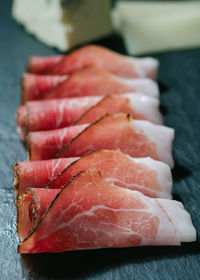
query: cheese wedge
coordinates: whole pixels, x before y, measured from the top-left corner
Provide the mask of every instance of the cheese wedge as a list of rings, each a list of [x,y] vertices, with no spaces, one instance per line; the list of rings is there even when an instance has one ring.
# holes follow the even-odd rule
[[[69,50],[71,47],[100,38],[109,34],[112,30],[110,15],[110,0],[104,0],[60,0],[14,0],[12,10],[12,14],[15,19],[24,26],[26,31],[36,36],[39,40],[48,45],[57,48],[62,51]]]
[[[128,53],[134,55],[140,55],[170,50],[182,49],[200,46],[200,39],[199,35],[200,25],[200,2],[194,1],[152,2],[139,2],[119,1],[112,13],[113,23],[117,31],[121,33],[124,39],[126,47]]]

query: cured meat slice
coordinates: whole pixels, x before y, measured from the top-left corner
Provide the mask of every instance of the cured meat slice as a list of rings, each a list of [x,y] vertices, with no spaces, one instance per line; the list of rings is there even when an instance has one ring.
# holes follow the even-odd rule
[[[82,89],[82,95],[86,95],[90,96],[96,94],[101,95],[114,94],[128,92],[141,92],[147,95],[158,98],[159,96],[159,91],[158,86],[156,82],[150,79],[131,79],[121,78],[114,75],[110,73],[105,70],[93,65],[94,66],[89,66],[71,75],[70,80],[62,85],[59,86],[55,91],[51,92],[51,98],[61,98],[73,95],[77,95],[78,88]],[[35,100],[45,98],[45,94],[49,91],[53,89],[67,79],[67,75],[46,75],[24,74],[22,78],[22,102],[24,103],[31,100]],[[106,87],[102,89],[102,84]],[[69,86],[73,84],[74,88]],[[88,86],[90,82],[90,86]]]
[[[58,98],[69,97],[92,96],[97,96],[127,93],[128,92],[136,92],[141,84],[141,82],[136,81],[135,83],[133,79],[125,79],[119,78],[111,74],[103,69],[99,67],[94,65],[90,65],[84,69],[77,72],[73,74],[65,81],[52,90],[43,97],[46,98]],[[158,88],[155,82],[150,82],[149,79],[147,83],[148,85],[148,90],[144,89],[145,93],[153,97],[158,97],[158,92],[159,94]],[[145,82],[142,83],[145,85]]]
[[[64,158],[62,159],[54,159],[50,160],[38,161],[28,162],[30,161],[22,162],[17,162],[17,163],[13,165],[14,181],[14,185],[17,191],[17,196],[23,194],[25,190],[29,187],[40,188],[47,184],[57,175],[74,161],[75,161],[80,158]]]
[[[25,106],[25,111],[21,105],[18,109],[16,122],[20,132],[22,140],[26,134],[31,131],[49,130],[53,129],[66,127],[72,125],[74,122],[76,120],[92,106],[98,103],[101,99],[101,97],[84,97],[80,98],[74,98],[56,99],[41,101],[35,101],[27,102]]]
[[[87,66],[91,64],[95,64],[101,67],[118,76],[129,78],[142,77],[140,78],[148,77],[153,79],[157,79],[158,61],[155,59],[150,57],[142,58],[135,58],[119,54],[112,51],[104,47],[100,46],[93,45],[89,45],[74,51],[66,56],[58,63],[56,62],[55,66],[51,67],[50,66],[46,73],[53,74],[70,74]],[[42,63],[42,57],[39,58],[40,63]],[[33,59],[37,60],[37,56]],[[31,60],[29,64],[33,64]],[[46,63],[46,58],[44,59],[45,63]]]
[[[35,100],[43,98],[43,97],[47,92],[55,87],[65,80],[67,79],[67,75],[39,75],[31,74],[25,73],[27,74],[23,74],[21,82],[22,84],[22,102],[23,104],[30,100]]]
[[[93,123],[64,146],[58,154],[57,157],[61,158],[64,157],[72,157],[81,156],[90,151],[98,148],[105,149],[121,149],[121,151],[128,154],[133,157],[145,157],[149,156],[154,159],[164,161],[171,167],[174,165],[172,155],[172,143],[174,136],[174,129],[163,126],[156,125],[144,120],[133,120],[130,116],[123,113],[116,114],[108,114],[97,121]]]
[[[75,124],[91,123],[97,120],[101,117],[108,113],[117,113],[121,112],[129,114],[135,119],[144,120],[148,120],[156,124],[163,124],[162,116],[159,110],[159,103],[158,99],[147,96],[137,93],[133,94],[128,94],[117,96],[118,95],[106,96],[97,104],[88,109],[79,119],[75,121]]]
[[[148,196],[153,197],[171,198],[172,178],[170,170],[168,165],[162,162],[154,160],[150,158],[133,158],[119,151],[111,150],[98,150],[89,153],[79,159],[80,158],[58,159],[51,160],[31,162],[19,162],[15,164],[13,168],[14,172],[14,184],[19,195],[22,195],[28,187],[41,188],[46,184],[46,188],[60,188],[66,184],[72,177],[81,171],[94,168],[99,170],[102,175],[109,183],[133,190],[137,190]]]
[[[30,132],[27,137],[27,148],[29,156],[29,160],[32,161],[49,159],[53,158],[55,154],[74,137],[86,128],[88,125],[84,124],[86,125],[79,125],[65,128],[47,131],[35,132]]]
[[[66,127],[71,125],[76,121],[79,123],[90,123],[96,120],[105,114],[110,112],[115,113],[121,112],[128,113],[135,119],[144,119],[160,124],[162,123],[162,117],[159,111],[159,100],[154,98],[134,93],[136,94],[131,94],[107,96],[102,100],[103,97],[89,97],[73,98],[55,99],[43,101],[35,101],[27,102],[25,111],[21,105],[18,109],[17,118],[16,122],[22,139],[23,139],[27,132],[34,131],[47,130]]]
[[[132,191],[109,184],[95,169],[81,172],[77,175],[61,190],[29,189],[25,195],[18,202],[18,232],[20,243],[18,249],[19,253],[28,253],[59,252],[73,250],[93,249],[97,248],[141,246],[152,245],[179,245],[183,242],[190,242],[196,240],[196,232],[192,224],[190,216],[184,209],[182,203],[171,200],[150,198],[136,191]]]
[[[54,55],[52,56],[31,56],[29,60],[28,67],[27,67],[29,72],[39,74],[45,73],[50,68],[54,66],[61,61],[64,57],[63,55]]]

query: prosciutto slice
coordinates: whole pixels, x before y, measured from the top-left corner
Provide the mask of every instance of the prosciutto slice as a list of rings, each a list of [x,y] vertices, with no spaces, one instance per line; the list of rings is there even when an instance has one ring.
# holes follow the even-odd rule
[[[121,112],[128,113],[135,119],[142,119],[151,121],[155,123],[162,124],[162,117],[159,111],[159,103],[158,99],[153,98],[139,94],[126,94],[122,96],[108,96],[104,98],[100,97],[89,97],[73,98],[55,99],[43,101],[35,101],[27,102],[24,109],[21,105],[18,109],[16,121],[22,140],[28,131],[34,131],[47,130],[66,127],[71,125],[76,121],[76,123],[90,123],[98,119],[105,114],[110,112],[115,113]]]
[[[158,98],[159,96],[159,91],[158,86],[156,82],[150,79],[131,79],[121,78],[114,75],[105,70],[93,65],[94,66],[89,66],[71,75],[67,82],[67,75],[46,75],[24,74],[22,78],[22,102],[24,103],[31,100],[35,100],[49,98],[61,98],[70,96],[78,96],[104,95],[119,94],[127,92],[141,92],[147,95]],[[54,91],[53,89],[57,86],[58,86]],[[52,90],[50,94],[47,93]]]
[[[103,178],[97,170],[87,170],[76,175],[62,190],[28,189],[26,193],[22,198],[18,200],[18,232],[20,243],[18,249],[19,253],[63,252],[64,251],[89,249],[115,247],[125,247],[153,245],[179,245],[183,242],[190,242],[196,240],[196,232],[192,224],[190,216],[184,209],[182,203],[175,201],[163,199],[155,199],[145,196],[141,193],[112,185],[105,180]]]
[[[55,159],[51,160],[30,162],[18,162],[13,166],[14,174],[14,185],[19,195],[22,195],[28,187],[41,188],[46,184],[46,188],[60,188],[66,184],[72,177],[81,171],[94,168],[99,170],[102,176],[109,182],[115,185],[133,190],[137,190],[148,196],[153,197],[171,198],[172,178],[170,170],[168,165],[162,162],[154,160],[150,158],[133,158],[119,151],[111,150],[96,150],[98,151],[93,151],[80,158]]]
[[[57,99],[42,101],[35,101],[27,102],[27,104],[23,106],[19,106],[17,113],[17,117],[16,121],[19,132],[22,140],[24,140],[26,134],[31,131],[49,130],[53,129],[66,127],[72,125],[74,122],[76,120],[92,106],[98,103],[101,99],[101,97],[83,97],[81,98],[73,98]]]
[[[22,98],[22,102],[23,104],[30,100],[35,100],[43,98],[46,93],[57,86],[62,82],[67,79],[67,75],[38,75],[27,73],[23,74],[21,82],[22,86],[22,94],[21,92]]]
[[[27,148],[29,156],[29,160],[31,161],[40,160],[50,159],[54,157],[63,146],[67,144],[70,140],[84,130],[88,125],[84,124],[86,125],[79,125],[55,130],[36,132],[30,132],[27,137]]]
[[[104,47],[100,46],[93,45],[89,45],[74,51],[66,56],[59,62],[52,63],[50,67],[45,69],[46,73],[51,74],[65,74],[69,75],[91,64],[95,64],[118,76],[122,77],[131,78],[139,77],[143,78],[147,77],[153,79],[157,79],[158,61],[155,59],[150,57],[144,58],[135,58],[119,54],[112,51]],[[39,62],[40,66],[43,62],[42,57],[31,57],[28,66],[29,71],[32,71],[34,62],[34,60]],[[45,56],[44,62],[46,65],[47,59]],[[33,73],[36,73],[35,69]],[[54,56],[52,60],[54,60]],[[41,65],[39,68],[41,69]]]
[[[47,99],[56,98],[70,97],[91,96],[100,96],[105,95],[120,94],[130,92],[135,92],[139,90],[153,97],[159,97],[159,92],[157,84],[149,79],[142,82],[138,82],[138,80],[119,78],[113,75],[101,68],[94,65],[92,65],[78,71],[71,75],[68,79],[46,94],[43,98]]]
[[[28,66],[27,68],[28,72],[40,74],[44,73],[49,70],[52,66],[54,66],[60,62],[65,57],[62,55],[54,55],[50,56],[31,56],[29,60]]]
[[[123,113],[116,114],[108,114],[89,126],[81,133],[72,139],[69,143],[64,146],[58,154],[57,157],[61,158],[64,157],[72,157],[81,156],[90,151],[98,148],[105,149],[119,149],[133,157],[145,157],[149,156],[154,159],[163,161],[171,167],[174,165],[172,155],[172,143],[174,136],[174,129],[163,126],[156,125],[144,120],[133,120],[130,116]]]

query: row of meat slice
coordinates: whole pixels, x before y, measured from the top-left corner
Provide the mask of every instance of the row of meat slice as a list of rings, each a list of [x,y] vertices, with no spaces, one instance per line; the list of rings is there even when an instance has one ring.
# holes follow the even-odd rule
[[[116,76],[102,68],[95,65],[90,65],[85,68],[74,73],[69,76],[65,75],[50,75],[26,74],[22,75],[22,103],[33,100],[42,99],[63,98],[68,97],[95,96],[100,96],[110,94],[123,94],[129,92],[142,92],[147,95],[157,98],[159,97],[159,90],[156,82],[148,78],[142,78],[133,79],[123,78]]]
[[[21,193],[17,203],[18,207],[18,232],[21,242],[19,248],[19,253],[58,252],[62,251],[95,248],[136,246],[143,245],[178,245],[182,242],[195,241],[196,233],[192,225],[190,217],[183,207],[181,203],[164,199],[149,199],[141,193],[154,197],[169,197],[172,183],[170,169],[166,164],[149,159],[133,159],[118,151],[99,151],[91,153],[80,159],[71,159],[64,161],[52,160],[48,162],[49,166],[44,173],[48,182],[49,171],[54,176],[57,169],[61,163],[60,171],[67,164],[72,163],[62,172],[47,184],[46,188],[35,188],[33,180],[39,180],[38,175],[47,165],[42,162],[19,163],[15,166],[16,178],[16,185]],[[76,188],[71,198],[71,193],[67,191],[62,200],[60,196],[63,190],[63,184],[69,181],[64,189]],[[25,191],[23,178],[34,187]],[[99,243],[99,246],[83,246],[87,243],[92,244],[89,242]],[[91,169],[74,176],[78,170]],[[110,243],[110,233],[114,238],[115,243]],[[104,175],[100,176],[99,171],[92,170],[95,166]],[[52,216],[49,212],[52,207],[55,207]],[[95,219],[98,219],[99,227],[95,223]],[[97,234],[91,235],[94,228]],[[112,187],[112,191],[104,187]],[[121,190],[129,188],[129,192]],[[57,223],[52,223],[55,218]],[[134,191],[140,189],[140,193]],[[126,212],[128,216],[125,220]],[[79,243],[80,238],[83,242]],[[89,187],[88,191],[84,191]],[[140,238],[137,238],[138,233]]]
[[[97,169],[106,180],[112,184],[132,190],[136,190],[140,191],[144,194],[153,197],[171,198],[172,180],[171,172],[169,166],[163,162],[154,160],[148,157],[144,158],[133,158],[126,154],[125,154],[118,150],[100,150],[92,151],[81,157],[54,159],[41,161],[25,162],[19,162],[13,166],[15,177],[14,183],[17,192],[17,196],[23,195],[28,185],[35,188],[40,188],[44,187],[54,189],[58,189],[65,185],[71,178],[82,170],[93,169]]]
[[[133,157],[151,157],[154,159],[164,161],[172,168],[174,164],[172,154],[172,142],[174,137],[174,133],[173,129],[146,121],[137,120],[133,120],[130,116],[123,113],[116,114],[108,114],[104,116],[97,121],[91,124],[76,125],[61,129],[46,131],[32,132],[28,134],[27,141],[27,147],[29,155],[29,161],[42,160],[54,158],[72,157],[81,156],[90,151],[99,148],[108,149],[119,149]]]
[[[40,57],[32,57],[28,67],[31,73],[23,75],[22,84],[22,100],[24,105],[18,108],[17,125],[22,137],[26,139],[30,162],[19,162],[14,166],[16,197],[18,212],[18,233],[20,241],[19,253],[59,252],[71,250],[152,245],[178,245],[182,242],[195,241],[196,234],[189,215],[183,208],[182,204],[171,200],[172,177],[168,164],[173,168],[173,161],[171,149],[174,133],[172,129],[162,126],[162,118],[159,111],[158,88],[155,82],[147,78],[156,78],[158,63],[153,58],[138,59],[127,57],[98,46],[87,46],[66,56]],[[30,101],[38,99],[53,99],[41,101]],[[132,79],[138,77],[143,79]]]
[[[159,103],[158,99],[146,96],[142,94],[134,93],[136,94],[112,95],[101,97],[89,97],[71,98],[55,99],[44,101],[31,101],[22,106],[19,106],[17,114],[17,127],[23,141],[27,132],[35,131],[56,129],[78,124],[91,123],[108,113],[116,113],[121,112],[129,114],[135,119],[148,120],[157,124],[162,124],[162,117],[159,110]]]
[[[144,196],[141,192],[133,191],[113,185],[104,179],[96,169],[91,169],[86,171],[82,171],[74,177],[60,190],[56,189],[32,188],[27,189],[25,194],[18,201],[18,234],[21,242],[18,249],[20,253],[62,252],[63,251],[89,249],[116,247],[124,247],[154,245],[179,245],[183,242],[194,241],[196,238],[196,233],[191,221],[189,214],[184,210],[182,203],[176,201],[165,199],[155,199]]]

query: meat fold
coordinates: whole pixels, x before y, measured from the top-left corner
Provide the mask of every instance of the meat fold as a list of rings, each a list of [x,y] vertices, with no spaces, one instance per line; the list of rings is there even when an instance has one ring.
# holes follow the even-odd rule
[[[20,242],[18,249],[19,253],[61,252],[65,251],[117,247],[149,246],[170,245],[179,245],[183,242],[190,242],[196,240],[196,232],[192,224],[190,216],[184,209],[182,203],[171,200],[150,198],[139,192],[130,190],[112,185],[104,179],[96,169],[79,172],[71,181],[60,190],[54,189],[27,189],[26,193],[18,201],[18,234]]]
[[[88,109],[80,118],[76,120],[74,124],[78,124],[91,123],[97,120],[101,117],[108,113],[120,113],[118,112],[126,113],[131,115],[133,119],[143,120],[147,120],[152,122],[156,124],[162,124],[163,122],[162,116],[159,109],[159,103],[158,99],[154,98],[139,93],[131,94],[133,93],[128,93],[120,96],[114,95],[105,97],[101,100],[95,105]]]
[[[49,159],[54,158],[55,154],[57,154],[62,147],[66,144],[74,137],[84,130],[88,125],[76,125],[78,126],[73,126],[60,129],[46,131],[32,132],[29,133],[26,138],[27,149],[30,161],[41,160]]]
[[[83,97],[81,98],[73,98],[57,99],[42,101],[31,101],[26,103],[26,105],[18,107],[16,122],[21,139],[24,140],[27,133],[32,131],[49,130],[53,129],[66,127],[72,125],[74,122],[76,120],[92,106],[97,104],[101,99],[101,97]]]
[[[41,188],[46,184],[47,184],[59,174],[68,166],[74,161],[75,161],[80,158],[65,158],[61,159],[55,159],[40,161],[30,161],[18,162],[14,164],[13,165],[14,182],[13,184],[15,188],[16,194],[16,196],[23,194],[28,187]]]
[[[18,162],[13,166],[14,176],[14,185],[18,196],[22,195],[28,187],[40,188],[44,187],[52,189],[60,188],[66,184],[72,177],[81,171],[94,168],[99,170],[102,176],[111,184],[133,190],[137,190],[148,196],[152,197],[171,198],[172,180],[171,172],[169,166],[165,163],[148,158],[133,158],[117,150],[97,150],[91,152],[80,158],[68,158],[29,162]]]
[[[148,156],[156,160],[162,161],[168,164],[172,168],[174,164],[172,154],[172,144],[174,137],[174,130],[165,126],[156,125],[144,120],[133,120],[129,115],[122,113],[116,114],[108,114],[93,123],[75,137],[68,143],[64,145],[56,157],[60,158],[65,157],[74,157],[81,156],[90,151],[98,148],[105,149],[119,149],[123,152],[128,154],[133,157],[146,157]]]
[[[22,87],[21,95],[22,97],[22,104],[24,104],[28,101],[31,100],[35,100],[43,98],[46,93],[51,90],[57,86],[62,82],[67,79],[68,75],[38,75],[34,74],[26,73],[22,75],[21,83]]]
[[[159,110],[159,103],[158,99],[135,93],[136,94],[128,94],[116,96],[116,95],[104,97],[92,97],[70,98],[56,99],[41,101],[33,101],[27,102],[27,104],[18,108],[16,121],[21,138],[23,140],[28,132],[33,131],[48,130],[70,126],[75,122],[80,123],[91,123],[107,113],[116,113],[120,112],[129,113],[135,119],[139,119],[148,120],[158,124],[162,124],[162,117]]]
[[[97,65],[118,76],[129,78],[139,77],[143,78],[147,77],[153,79],[157,79],[157,73],[159,64],[157,60],[153,58],[149,57],[141,58],[135,58],[119,54],[104,47],[95,45],[89,45],[81,48],[72,52],[61,59],[59,57],[60,63],[55,58],[55,65],[54,62],[54,56],[49,58],[49,62],[45,56],[45,58],[39,57],[31,57],[29,61],[28,68],[29,72],[33,72],[34,67],[34,73],[41,73],[41,66],[44,62],[45,65],[43,73],[54,74],[65,74],[69,75],[74,72],[83,68],[91,64]],[[37,61],[39,65],[39,72],[36,71],[37,65]],[[47,60],[49,67],[47,70]]]
[[[27,73],[22,76],[22,102],[23,104],[28,101],[41,99],[52,98],[59,98],[81,96],[108,95],[116,94],[120,94],[128,92],[142,92],[143,94],[151,96],[157,98],[159,97],[159,90],[158,86],[156,82],[150,79],[146,78],[138,78],[130,79],[122,78],[118,77],[103,69],[95,65],[91,65],[71,75],[68,80],[67,75],[39,75]],[[51,92],[48,94],[49,90]]]

